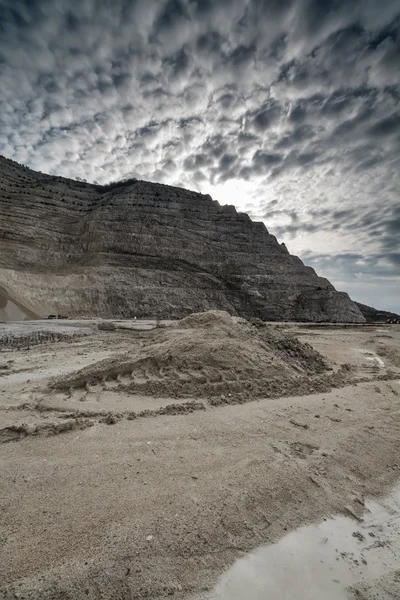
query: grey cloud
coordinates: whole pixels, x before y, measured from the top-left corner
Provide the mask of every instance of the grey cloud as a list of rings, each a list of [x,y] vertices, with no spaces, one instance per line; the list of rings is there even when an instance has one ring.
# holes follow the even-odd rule
[[[251,172],[255,174],[265,174],[269,173],[272,167],[282,162],[282,155],[278,153],[273,153],[263,152],[258,150],[253,156],[251,166]]]
[[[279,237],[283,237],[288,234],[297,234],[301,232],[312,233],[319,231],[319,229],[317,225],[310,223],[305,223],[301,224],[292,224],[285,226],[278,226],[274,228],[274,233]]]
[[[397,134],[400,134],[400,110],[396,112],[374,124],[373,126],[368,129],[368,134],[375,137]]]
[[[299,99],[292,105],[291,110],[289,116],[289,120],[295,123],[300,123],[305,120],[309,116],[314,116],[323,106],[325,98],[322,94],[316,94],[311,96]]]
[[[137,136],[141,138],[145,136],[150,135],[159,130],[159,129],[162,125],[157,121],[150,121],[150,122],[145,125],[145,126],[138,129],[136,133]]]
[[[326,216],[331,214],[331,210],[329,209],[311,209],[309,212],[309,214],[313,217],[326,217]]]
[[[369,277],[372,277],[383,280],[388,277],[396,278],[400,273],[400,265],[398,257],[398,253],[375,253],[368,256],[355,253],[348,253],[338,254],[334,257],[328,254],[319,254],[309,253],[304,256],[306,262],[310,263],[318,269],[338,270],[339,268],[344,271],[346,275],[354,276],[360,273],[368,273]]]
[[[255,44],[248,45],[250,46],[242,45],[235,48],[227,57],[226,61],[235,67],[242,67],[247,64],[254,59],[254,55],[256,50]]]
[[[291,224],[285,227],[292,227],[296,223],[298,223],[299,219],[298,213],[294,210],[281,209],[277,209],[269,210],[278,204],[278,201],[273,201],[268,204],[267,209],[263,215],[262,214],[263,218],[270,220],[277,217],[287,217],[291,220]],[[285,230],[285,228],[277,228],[280,229]]]
[[[387,257],[390,262],[397,266],[400,266],[400,252],[396,252],[383,256]]]
[[[191,116],[179,120],[178,123],[180,129],[184,129],[189,127],[194,123],[202,123],[203,121],[201,117],[196,115],[197,116]]]
[[[258,111],[251,112],[246,116],[252,123],[257,131],[262,132],[269,128],[272,125],[276,123],[281,113],[281,107],[277,102],[273,100],[268,100]]]
[[[227,143],[225,139],[221,135],[217,134],[218,135],[211,136],[206,140],[203,146],[203,150],[208,153],[215,158],[219,158],[227,149]]]
[[[224,109],[227,109],[233,105],[236,100],[236,96],[234,94],[230,93],[225,93],[224,95],[220,97],[218,101],[220,102]]]
[[[188,48],[183,47],[173,55],[168,56],[164,58],[163,63],[164,67],[168,69],[169,77],[171,79],[187,74],[191,66],[192,62],[190,54]]]
[[[185,3],[178,0],[168,0],[167,3],[162,6],[162,9],[156,20],[154,25],[154,29],[156,33],[163,30],[168,29],[179,26],[180,22],[189,18]]]
[[[353,135],[355,131],[359,128],[359,126],[370,120],[374,117],[374,112],[372,108],[366,108],[361,110],[357,115],[351,118],[344,121],[337,126],[333,132],[333,136],[340,136],[340,137]]]
[[[318,157],[318,153],[316,152],[307,152],[300,154],[296,157],[296,161],[298,165],[304,166],[315,161]]]
[[[185,159],[184,164],[185,169],[190,170],[196,171],[200,168],[205,167],[211,165],[213,161],[208,155],[203,153],[204,154],[199,154],[190,156]]]
[[[232,167],[233,164],[236,160],[236,156],[231,154],[224,154],[219,161],[219,167],[221,171],[225,171]]]
[[[211,12],[213,5],[213,1],[211,0],[191,0],[190,5],[194,10],[195,14],[205,15]]]
[[[220,53],[223,41],[223,36],[217,31],[211,31],[202,34],[197,38],[196,45],[196,50],[202,52],[206,52],[212,54]]]
[[[291,130],[283,136],[281,138],[276,145],[277,148],[289,148],[294,145],[300,144],[315,137],[316,135],[320,134],[323,129],[321,126],[317,127],[313,127],[308,124],[302,124]]]

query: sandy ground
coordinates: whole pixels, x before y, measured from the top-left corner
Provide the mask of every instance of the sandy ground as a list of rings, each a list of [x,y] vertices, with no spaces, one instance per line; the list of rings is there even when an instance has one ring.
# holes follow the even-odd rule
[[[66,392],[48,385],[96,362],[129,353],[139,357],[153,332],[125,329],[102,333],[90,322],[85,335],[78,328],[71,338],[24,348],[3,347],[0,353],[0,445],[0,598],[119,598],[240,598],[236,588],[221,596],[220,576],[239,559],[257,548],[278,542],[300,527],[320,523],[335,516],[348,517],[356,533],[365,521],[369,501],[388,495],[400,478],[400,330],[399,326],[340,328],[287,327],[283,328],[321,353],[335,373],[344,365],[350,365],[350,377],[332,390],[318,393],[254,399],[230,396],[217,406],[211,397],[152,397],[133,393],[123,374],[99,384],[73,387]],[[400,578],[395,566],[390,564],[384,573],[362,568],[344,596],[368,600],[400,597]],[[245,592],[249,600],[286,598],[283,589],[264,595],[250,587]],[[394,552],[393,540],[380,529],[377,540]],[[274,571],[268,550],[262,558],[264,569]],[[314,598],[307,590],[297,589],[298,600]],[[392,529],[399,526],[400,517],[392,506]],[[293,556],[283,551],[289,567]]]

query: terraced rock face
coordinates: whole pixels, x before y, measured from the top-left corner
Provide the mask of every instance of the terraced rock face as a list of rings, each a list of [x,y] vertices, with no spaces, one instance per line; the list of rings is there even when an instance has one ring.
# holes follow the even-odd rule
[[[55,313],[77,316],[179,318],[190,313],[217,308],[245,316],[256,316],[264,320],[291,320],[349,322],[364,322],[364,316],[346,294],[338,292],[326,279],[318,277],[313,269],[306,267],[269,233],[263,223],[252,222],[248,215],[237,212],[233,206],[221,206],[209,196],[174,187],[134,180],[127,184],[107,188],[37,173],[0,156],[0,283],[9,302],[25,307],[26,314],[45,315]]]

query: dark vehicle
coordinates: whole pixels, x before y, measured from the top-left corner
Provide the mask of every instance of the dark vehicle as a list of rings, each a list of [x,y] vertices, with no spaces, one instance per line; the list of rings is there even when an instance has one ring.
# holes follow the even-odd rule
[[[57,316],[55,315],[48,315],[47,319],[57,319]]]

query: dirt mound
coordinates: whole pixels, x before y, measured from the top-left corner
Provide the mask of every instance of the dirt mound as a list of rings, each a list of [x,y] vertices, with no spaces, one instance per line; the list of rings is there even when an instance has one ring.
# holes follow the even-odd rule
[[[171,328],[178,329],[198,329],[216,327],[224,327],[232,328],[234,323],[246,323],[245,319],[232,317],[227,311],[211,310],[210,311],[191,314],[171,326]]]
[[[296,385],[299,380],[315,376],[328,369],[321,355],[310,346],[302,343],[296,338],[284,334],[270,327],[259,328],[241,319],[237,319],[222,311],[210,311],[206,313],[193,314],[170,327],[156,331],[136,356],[124,355],[89,366],[68,377],[55,380],[53,387],[63,389],[89,386],[113,377],[120,381],[120,388],[132,393],[181,397],[189,396],[210,397],[233,393],[240,394],[247,392],[254,396],[262,396],[280,388],[284,391]]]

